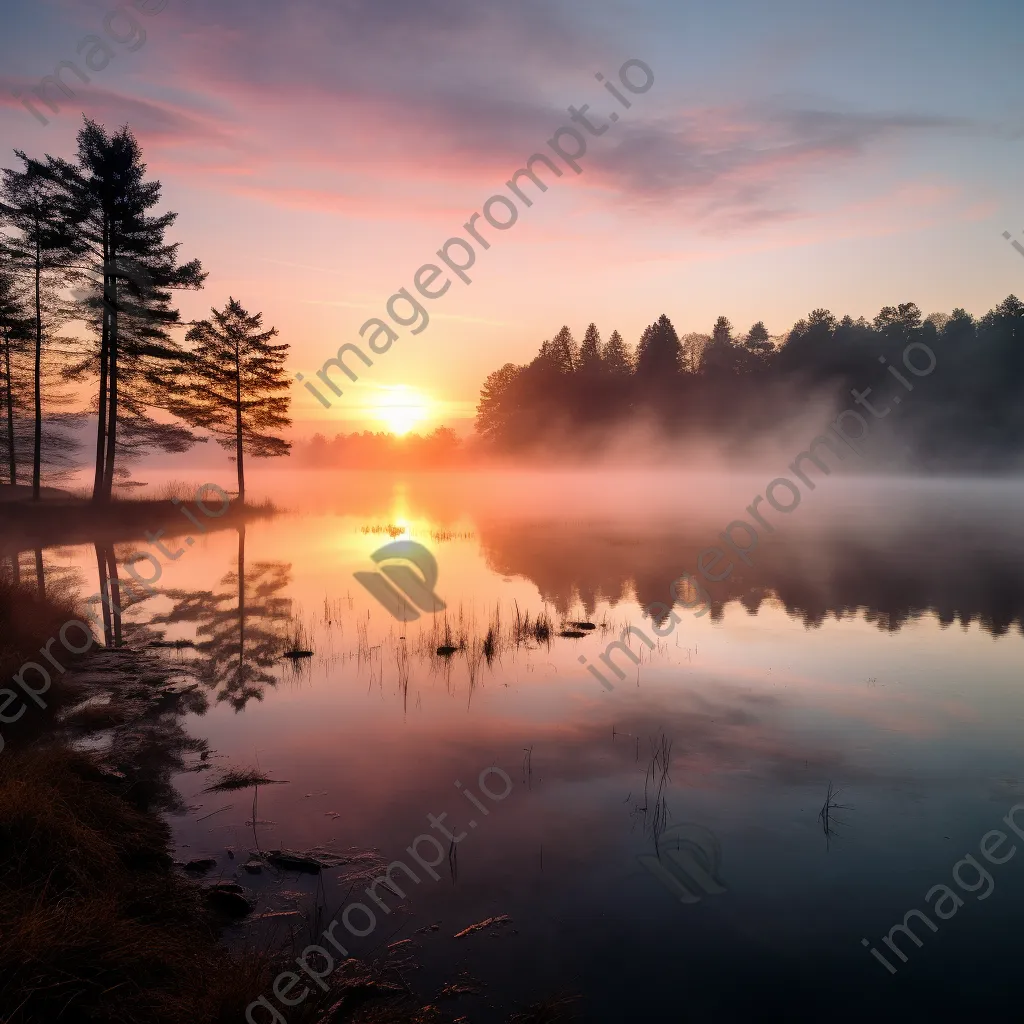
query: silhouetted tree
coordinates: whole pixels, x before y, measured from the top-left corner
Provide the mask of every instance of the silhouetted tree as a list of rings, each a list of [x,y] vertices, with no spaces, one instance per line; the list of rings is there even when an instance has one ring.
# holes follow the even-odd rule
[[[763,357],[773,349],[767,329],[762,321],[759,321],[752,326],[745,339],[744,344],[748,351],[759,357]]]
[[[233,451],[236,464],[239,502],[245,501],[244,455],[262,458],[287,456],[292,445],[275,432],[289,427],[290,384],[284,365],[290,345],[270,343],[278,334],[276,328],[263,329],[262,313],[249,314],[237,300],[230,298],[223,310],[211,309],[212,320],[199,321],[188,331],[187,340],[195,347],[189,358],[190,376],[180,383],[172,409],[193,425],[208,430],[223,448]]]
[[[4,169],[0,195],[0,225],[12,231],[0,239],[4,263],[19,280],[19,284],[29,293],[33,320],[33,460],[32,483],[34,501],[40,498],[43,451],[43,349],[54,340],[57,327],[63,322],[65,311],[58,293],[71,281],[75,259],[81,253],[81,244],[75,231],[65,195],[43,164],[16,150],[15,154],[24,166],[22,170]]]
[[[681,369],[681,345],[674,328],[667,316],[663,313],[657,321],[645,329],[637,346],[636,375],[639,381],[661,382],[678,374]]]
[[[578,347],[568,326],[563,326],[551,341],[548,352],[554,364],[561,373],[571,373],[579,368],[580,356]]]
[[[601,341],[599,332],[595,324],[591,323],[587,329],[580,349],[579,360],[580,371],[586,374],[596,375],[601,364]]]
[[[20,445],[16,425],[23,418],[27,408],[24,399],[31,389],[20,365],[31,341],[31,324],[24,294],[19,290],[17,278],[9,266],[0,263],[0,342],[2,349],[0,368],[0,385],[3,395],[3,411],[4,449],[10,484],[16,484]],[[5,255],[0,251],[0,260]]]
[[[98,349],[91,351],[79,368],[98,371],[97,434],[93,495],[96,500],[110,500],[119,453],[128,460],[152,446],[171,452],[185,451],[195,440],[182,426],[152,418],[149,408],[168,408],[167,381],[180,371],[184,354],[168,332],[180,323],[179,312],[171,306],[172,290],[201,288],[205,277],[198,260],[179,265],[177,243],[167,243],[165,235],[178,216],[171,212],[155,216],[149,213],[161,200],[160,181],[148,181],[140,146],[127,125],[111,136],[96,122],[87,119],[78,134],[77,166],[48,157],[48,172],[70,199],[78,236],[90,260],[86,268],[94,285],[82,304],[98,336]]]
[[[603,365],[606,373],[613,378],[629,378],[634,370],[634,358],[619,332],[615,329],[610,336],[601,353]]]
[[[491,443],[498,444],[509,441],[513,438],[517,424],[515,396],[515,386],[523,372],[523,368],[507,362],[504,366],[488,375],[481,390],[475,421],[475,428],[478,434]]]

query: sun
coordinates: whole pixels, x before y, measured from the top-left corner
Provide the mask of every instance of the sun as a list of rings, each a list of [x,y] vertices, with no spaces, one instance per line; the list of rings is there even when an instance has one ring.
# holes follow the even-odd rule
[[[382,393],[376,398],[375,403],[370,411],[374,418],[382,422],[389,432],[399,436],[406,434],[430,416],[430,400],[415,389],[406,385],[397,385],[382,387]]]

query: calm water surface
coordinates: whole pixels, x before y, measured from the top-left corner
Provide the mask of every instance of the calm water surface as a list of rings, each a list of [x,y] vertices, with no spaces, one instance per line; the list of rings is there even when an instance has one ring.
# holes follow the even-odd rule
[[[743,511],[769,478],[633,474],[358,475],[298,473],[257,474],[252,489],[287,511],[236,530],[210,530],[166,568],[155,597],[129,612],[137,636],[198,641],[204,648],[167,654],[201,669],[210,709],[183,724],[210,744],[210,770],[176,777],[188,812],[171,819],[181,859],[213,855],[219,871],[259,893],[261,912],[322,913],[321,929],[350,901],[376,909],[376,930],[345,945],[361,957],[405,937],[414,939],[408,979],[425,997],[462,971],[483,984],[484,998],[465,1003],[474,1021],[559,990],[580,992],[588,1020],[979,1019],[994,1009],[1019,1008],[1019,930],[1024,921],[1024,852],[997,866],[978,849],[991,829],[1008,833],[997,858],[1024,841],[1000,820],[1024,797],[1022,669],[1024,665],[1024,487],[992,481],[830,479],[789,515],[771,514],[775,529],[725,581],[707,585],[713,608],[701,617],[677,606],[678,625],[642,616]],[[368,851],[418,867],[405,849],[443,813],[445,826],[466,835],[436,871],[387,899],[387,915],[366,897],[357,859],[314,876],[239,871],[250,850]],[[352,576],[375,568],[370,554],[393,538],[418,540],[434,553],[445,611],[404,624],[393,618]],[[655,638],[653,650],[630,633],[636,664],[619,651],[623,674],[609,691],[585,670],[630,625]],[[287,785],[260,787],[254,825],[252,791],[205,793],[221,768],[256,766]],[[49,563],[79,568],[83,587],[96,588],[96,552],[79,547],[47,553]],[[259,927],[311,940],[304,918],[292,916],[239,927],[232,940],[251,940]],[[500,802],[481,795],[480,772],[494,765],[509,776],[513,790]],[[921,946],[897,931],[903,962],[882,940],[915,907],[938,928],[910,919]],[[552,636],[515,636],[516,621],[548,615]],[[455,940],[456,931],[501,913],[512,922]],[[287,637],[314,651],[305,662],[279,659]],[[826,831],[819,816],[831,785],[837,791]],[[898,970],[893,974],[862,945],[863,937]],[[482,783],[500,794],[505,786],[493,772]],[[483,800],[482,814],[456,783]]]

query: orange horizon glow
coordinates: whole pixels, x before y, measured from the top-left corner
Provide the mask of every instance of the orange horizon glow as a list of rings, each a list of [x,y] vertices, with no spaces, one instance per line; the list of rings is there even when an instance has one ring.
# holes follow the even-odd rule
[[[374,400],[374,404],[367,409],[367,413],[374,419],[383,424],[389,432],[397,436],[403,436],[431,418],[437,404],[417,389],[405,384],[383,386]]]

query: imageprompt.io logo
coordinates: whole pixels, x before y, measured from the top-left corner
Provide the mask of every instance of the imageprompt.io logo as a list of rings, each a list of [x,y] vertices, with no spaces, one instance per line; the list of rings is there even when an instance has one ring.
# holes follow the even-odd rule
[[[721,859],[721,849],[718,840],[711,831],[697,824],[681,824],[668,829],[660,835],[658,846],[661,856],[639,855],[637,860],[683,904],[692,904],[700,901],[699,892],[709,895],[718,895],[727,891],[718,878]]]
[[[415,541],[403,540],[384,545],[370,556],[375,563],[393,563],[381,565],[380,572],[355,572],[354,576],[392,616],[404,623],[420,618],[420,612],[440,612],[447,606],[434,592],[438,575],[436,560],[427,548]]]

